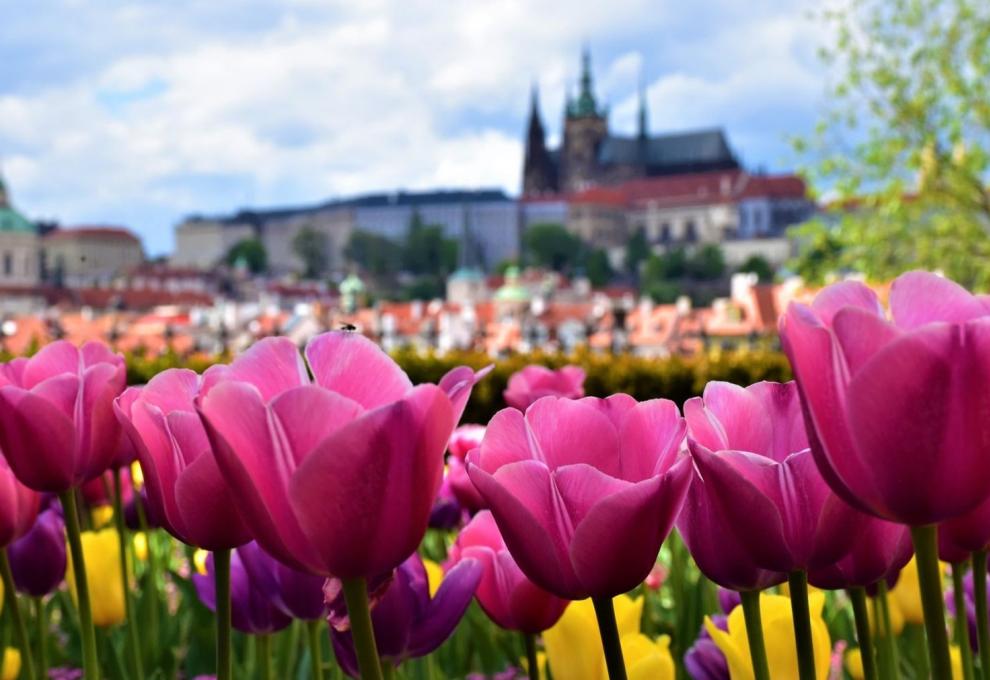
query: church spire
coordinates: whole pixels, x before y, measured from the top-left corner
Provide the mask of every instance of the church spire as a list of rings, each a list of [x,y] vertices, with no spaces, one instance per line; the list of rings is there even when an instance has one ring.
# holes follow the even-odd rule
[[[546,145],[546,135],[539,109],[538,88],[534,81],[531,92],[530,110],[527,130],[523,177],[523,195],[529,195],[546,193],[556,191],[556,170]]]
[[[646,90],[644,79],[641,72],[639,87],[639,101],[638,124],[638,134],[639,138],[644,140],[648,138],[648,116]]]
[[[568,112],[571,117],[603,117],[603,113],[599,111],[598,105],[594,92],[590,49],[586,44],[582,50],[582,67],[579,85],[579,92],[577,100],[568,107]]]

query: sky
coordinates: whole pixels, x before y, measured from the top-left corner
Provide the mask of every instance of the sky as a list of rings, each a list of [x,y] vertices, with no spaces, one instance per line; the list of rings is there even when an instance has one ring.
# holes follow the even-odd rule
[[[823,31],[809,13],[809,0],[602,0],[491,0],[463,3],[444,0],[152,0],[122,3],[115,0],[0,0],[0,167],[16,207],[31,218],[56,220],[64,225],[109,224],[126,226],[138,233],[152,256],[171,251],[174,225],[190,214],[223,214],[241,208],[315,203],[361,192],[403,189],[500,187],[518,194],[530,87],[536,82],[551,143],[559,140],[564,96],[579,76],[581,47],[590,46],[597,96],[609,105],[611,130],[630,133],[635,129],[638,83],[645,82],[651,133],[720,126],[747,167],[787,172],[797,165],[786,138],[811,131],[823,101],[825,72],[816,55]]]

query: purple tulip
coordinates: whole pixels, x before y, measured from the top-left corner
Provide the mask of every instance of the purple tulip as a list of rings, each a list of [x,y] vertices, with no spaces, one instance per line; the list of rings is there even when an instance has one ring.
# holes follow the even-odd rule
[[[445,473],[429,516],[429,527],[436,529],[447,530],[455,529],[460,526],[465,516],[465,512],[453,492],[448,468]]]
[[[910,272],[895,279],[890,292],[891,321],[887,319],[875,293],[860,282],[844,282],[824,288],[810,307],[792,303],[781,322],[782,341],[800,388],[814,456],[829,485],[850,504],[884,519],[916,526],[935,524],[966,514],[990,496],[990,375],[990,306],[953,282],[926,272]]]
[[[855,539],[846,554],[832,564],[809,572],[809,581],[813,586],[829,590],[859,587],[870,587],[882,580],[890,581],[896,578],[914,554],[909,527],[867,516],[862,518],[855,534]]]
[[[977,651],[979,642],[978,634],[974,577],[972,571],[968,571],[963,579],[964,587],[964,601],[969,632],[969,638],[970,644],[974,651]],[[957,615],[957,610],[955,605],[954,588],[948,588],[944,597],[948,612],[954,619]],[[990,601],[990,595],[988,595],[988,601]]]
[[[17,590],[30,596],[39,597],[46,595],[57,589],[65,577],[66,565],[66,542],[64,524],[60,514],[54,507],[41,512],[31,530],[21,538],[10,545],[7,550],[14,580]]]
[[[700,633],[694,644],[686,651],[684,659],[684,666],[692,680],[729,680],[730,676],[727,660],[722,652],[711,638],[706,627],[702,626]],[[716,627],[727,631],[726,616],[716,616],[711,618]]]
[[[938,530],[939,554],[941,560],[956,563],[964,561],[969,558],[971,553],[984,550],[990,549],[990,497],[985,501],[964,515],[948,520],[940,525]]]
[[[736,589],[755,589],[779,578],[759,573],[760,569],[775,572],[816,569],[830,564],[847,552],[861,520],[866,519],[831,492],[817,468],[807,443],[795,384],[762,382],[743,388],[730,383],[709,382],[702,397],[689,400],[685,405],[689,449],[696,466],[691,492],[695,493],[678,522],[686,542],[700,569],[719,584]]]
[[[111,464],[118,449],[122,430],[113,415],[112,402],[125,386],[126,372],[123,358],[101,343],[89,342],[79,349],[66,340],[48,344],[30,359],[17,359],[3,366],[0,372],[0,447],[19,480],[32,489],[60,493],[102,474]]]
[[[566,599],[615,596],[638,586],[650,573],[661,545],[673,525],[690,482],[691,460],[678,455],[686,426],[675,404],[665,399],[640,402],[623,393],[605,399],[587,398],[580,401],[548,396],[534,403],[524,414],[513,408],[503,409],[492,418],[480,448],[469,454],[468,473],[492,512],[512,556],[529,579],[547,591]]]
[[[251,537],[212,455],[210,442],[195,407],[205,380],[189,369],[169,369],[158,374],[143,388],[128,388],[114,403],[116,415],[137,449],[144,476],[150,515],[158,518],[169,533],[185,543],[210,550],[230,549],[246,543]]]
[[[501,628],[532,634],[537,634],[553,626],[561,616],[569,602],[553,595],[535,585],[524,575],[508,551],[492,515],[488,510],[478,513],[460,533],[450,553],[450,561],[454,564],[464,559],[476,559],[483,567],[483,572],[476,594],[479,603],[488,616]]]
[[[291,617],[280,609],[262,586],[253,579],[243,563],[240,547],[231,553],[230,573],[231,605],[231,626],[241,632],[251,634],[266,634],[276,632],[288,626],[291,622]],[[206,574],[193,573],[192,580],[200,601],[212,611],[216,612],[216,596],[213,553],[209,553],[206,562]]]
[[[569,365],[557,370],[552,370],[540,365],[529,365],[511,376],[506,389],[503,394],[506,404],[523,412],[542,397],[554,396],[572,399],[578,399],[586,395],[583,386],[586,371],[577,366]]]
[[[741,605],[741,595],[738,591],[722,587],[717,588],[717,598],[721,609],[726,616],[737,606]],[[706,631],[703,626],[702,631]]]
[[[465,559],[447,572],[434,596],[430,596],[427,574],[420,555],[414,553],[397,568],[392,579],[378,597],[371,614],[377,648],[382,662],[397,666],[407,659],[424,656],[435,650],[450,636],[470,604],[482,575],[482,565],[475,560]],[[339,579],[329,579],[326,584],[327,598],[330,603],[331,640],[338,663],[344,671],[353,677],[358,677],[358,667]]]
[[[255,541],[241,546],[237,549],[238,555],[254,586],[269,596],[273,603],[287,615],[293,618],[305,620],[314,620],[326,616],[326,607],[323,590],[325,578],[296,570],[283,564],[269,555]]]

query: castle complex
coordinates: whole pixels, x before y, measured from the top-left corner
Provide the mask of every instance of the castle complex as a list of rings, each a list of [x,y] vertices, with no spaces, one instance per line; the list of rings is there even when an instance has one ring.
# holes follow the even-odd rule
[[[730,148],[721,129],[715,129],[651,136],[648,130],[645,95],[641,92],[637,135],[623,136],[610,133],[607,108],[598,104],[594,91],[590,55],[587,49],[583,53],[579,92],[576,99],[568,95],[564,110],[563,142],[559,149],[549,149],[539,107],[537,91],[533,89],[526,141],[522,188],[523,195],[529,197],[563,193],[568,194],[599,184],[614,184],[631,179],[738,169],[740,164]]]

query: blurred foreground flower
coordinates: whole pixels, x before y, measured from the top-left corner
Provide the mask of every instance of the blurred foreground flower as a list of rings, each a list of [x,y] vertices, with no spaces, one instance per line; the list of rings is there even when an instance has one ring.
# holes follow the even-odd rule
[[[865,676],[863,667],[861,650],[857,647],[846,652],[845,657],[845,668],[852,680],[865,680]],[[963,680],[964,676],[963,673],[961,652],[957,646],[952,646],[950,650],[952,667],[952,680]]]
[[[93,624],[100,627],[112,626],[121,623],[125,620],[125,583],[121,570],[119,554],[120,546],[120,539],[115,528],[107,528],[99,531],[82,532],[81,538],[85,562],[87,566],[87,582],[91,599]],[[66,577],[74,602],[76,597],[75,582],[71,554],[67,564]]]
[[[605,680],[608,676],[594,608],[590,599],[570,603],[557,623],[543,634],[547,657],[554,680]],[[675,669],[667,635],[654,641],[640,632],[644,600],[642,596],[634,599],[621,594],[613,599],[618,630],[629,680],[675,680]]]
[[[797,678],[799,673],[790,600],[786,596],[760,594],[760,607],[770,675],[774,679]],[[706,618],[705,624],[710,636],[725,656],[732,680],[753,680],[754,676],[742,607],[738,606],[727,617],[727,630],[720,630],[710,618]],[[809,601],[817,680],[824,680],[828,677],[831,657],[831,642],[828,629],[822,617],[825,600],[824,592],[812,592],[809,596]]]
[[[542,397],[553,396],[577,400],[585,395],[583,384],[586,376],[584,370],[578,366],[570,365],[554,370],[538,365],[528,365],[510,377],[503,395],[508,406],[523,411]]]
[[[33,597],[41,597],[54,591],[62,582],[65,577],[67,564],[67,550],[64,524],[61,516],[55,508],[49,508],[41,513],[34,525],[28,533],[8,547],[8,552],[14,581],[18,590]]]
[[[0,680],[17,680],[20,674],[21,666],[21,652],[15,648],[7,647],[4,651],[2,662],[2,667],[0,667]]]
[[[251,575],[245,567],[242,557],[242,548],[231,552],[230,577],[231,601],[231,623],[236,630],[250,634],[264,634],[276,632],[288,626],[291,622],[290,616],[279,609],[269,595]],[[212,611],[216,611],[216,590],[213,554],[209,553],[205,560],[205,573],[200,572],[199,564],[191,577],[200,601]]]

